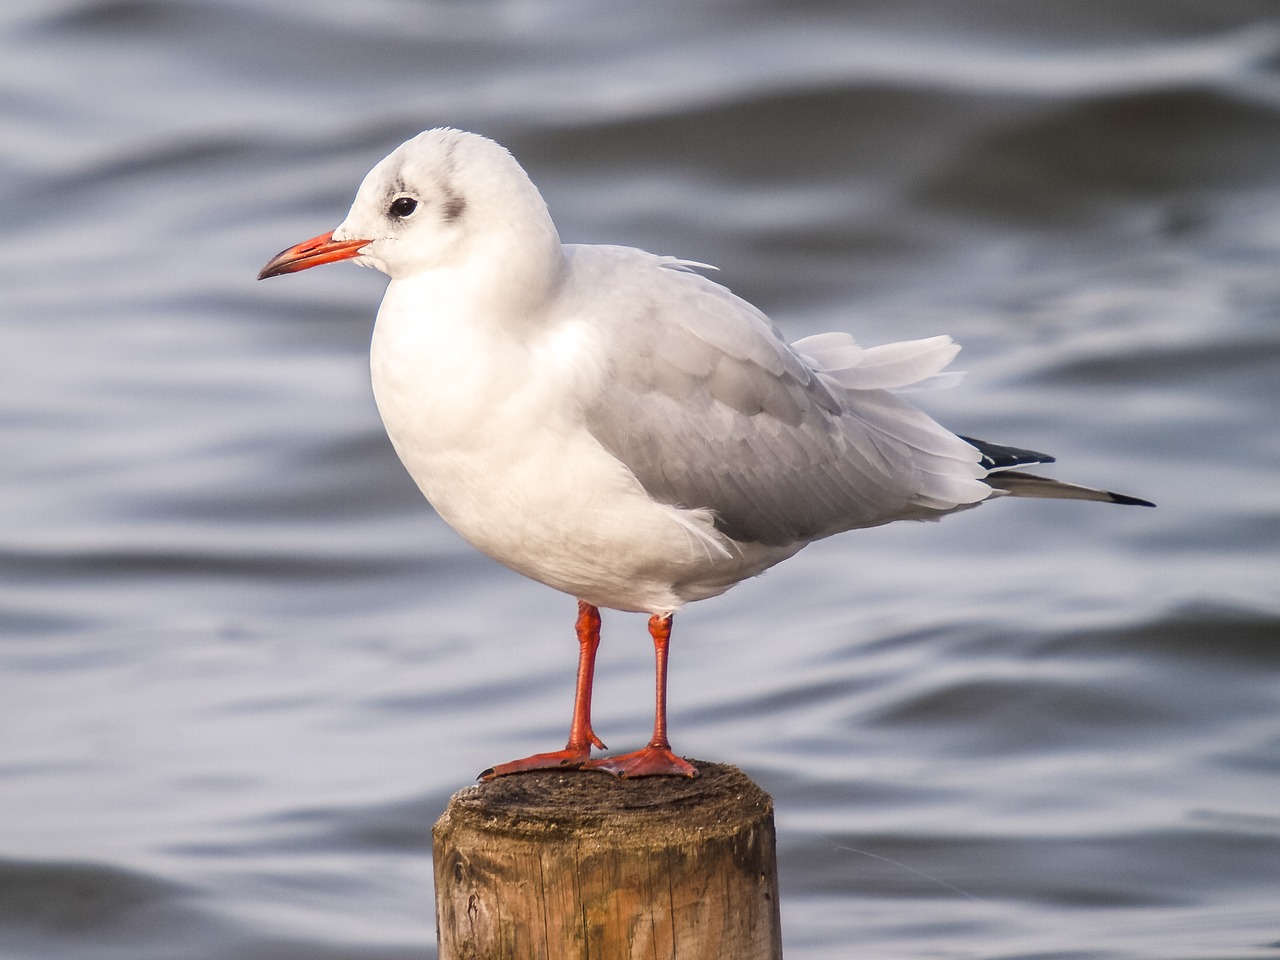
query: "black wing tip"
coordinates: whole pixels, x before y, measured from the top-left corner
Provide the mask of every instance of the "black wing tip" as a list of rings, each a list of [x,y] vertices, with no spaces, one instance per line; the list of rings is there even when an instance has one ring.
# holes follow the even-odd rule
[[[1022,448],[993,443],[961,435],[959,438],[977,449],[982,456],[980,466],[992,473],[1008,470],[1013,467],[1054,463],[1057,459],[1050,455]],[[1110,491],[1093,491],[1097,493],[1103,493],[1112,502],[1117,504],[1150,507],[1156,507],[1155,503],[1144,499]],[[994,482],[994,478],[988,477],[989,482]]]
[[[960,435],[960,439],[977,449],[982,456],[980,464],[983,468],[992,471],[1007,469],[1012,467],[1054,463],[1057,459],[1051,455],[1023,448],[994,443]]]
[[[1144,499],[1123,494],[1107,491],[1107,493],[1113,503],[1124,505],[1129,505],[1149,507],[1156,507],[1155,503]]]

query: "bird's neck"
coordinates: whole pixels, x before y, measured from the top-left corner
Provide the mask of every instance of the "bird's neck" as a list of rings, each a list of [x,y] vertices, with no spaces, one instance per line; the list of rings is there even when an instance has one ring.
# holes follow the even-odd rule
[[[524,331],[536,326],[562,282],[565,269],[565,255],[553,225],[514,223],[499,231],[490,232],[455,266],[441,272],[433,281],[424,276],[418,279],[436,287],[437,302],[463,305],[472,322],[490,323],[517,337]]]

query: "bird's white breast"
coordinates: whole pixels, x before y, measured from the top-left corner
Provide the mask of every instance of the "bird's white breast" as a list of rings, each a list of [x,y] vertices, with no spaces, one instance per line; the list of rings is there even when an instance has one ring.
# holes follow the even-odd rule
[[[511,324],[464,307],[460,297],[435,278],[415,277],[392,282],[380,310],[370,353],[374,394],[388,434],[406,468],[441,517],[478,549],[533,579],[605,607],[663,613],[689,600],[718,593],[754,570],[711,527],[707,516],[655,503],[625,466],[601,447],[582,424],[581,405],[606,387],[608,376],[592,325],[582,318],[564,317],[548,328],[534,321]]]

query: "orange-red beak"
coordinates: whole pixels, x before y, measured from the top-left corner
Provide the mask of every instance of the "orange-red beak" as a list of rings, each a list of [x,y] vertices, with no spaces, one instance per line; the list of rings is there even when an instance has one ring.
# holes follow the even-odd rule
[[[318,265],[349,259],[358,256],[360,249],[369,244],[370,240],[360,239],[337,241],[333,240],[333,232],[329,231],[285,250],[274,257],[266,264],[258,276],[259,280],[284,274],[293,273]]]

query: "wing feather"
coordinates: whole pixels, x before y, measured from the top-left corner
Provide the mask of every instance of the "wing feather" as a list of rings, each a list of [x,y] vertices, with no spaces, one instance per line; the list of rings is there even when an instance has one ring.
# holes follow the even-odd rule
[[[847,333],[831,332],[804,338],[793,344],[794,349],[826,375],[848,390],[877,390],[916,387],[931,378],[939,376],[961,349],[948,335],[863,348]]]
[[[978,451],[887,390],[937,375],[959,349],[946,337],[863,349],[845,334],[824,334],[788,346],[768,317],[721,286],[673,261],[626,248],[571,246],[564,295],[595,327],[607,367],[601,390],[584,400],[585,419],[595,439],[629,468],[652,497],[674,507],[711,510],[718,528],[733,539],[783,546],[907,517],[927,516],[981,500],[992,492],[981,480]],[[610,290],[609,310],[601,310],[601,290]]]

